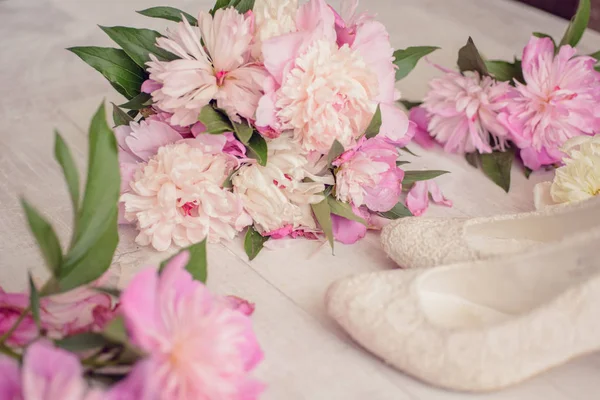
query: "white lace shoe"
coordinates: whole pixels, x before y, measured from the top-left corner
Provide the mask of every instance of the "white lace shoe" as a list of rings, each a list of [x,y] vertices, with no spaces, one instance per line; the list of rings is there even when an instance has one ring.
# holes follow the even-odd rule
[[[456,264],[432,269],[394,270],[354,276],[335,283],[329,288],[326,298],[328,312],[358,343],[396,368],[433,385],[460,391],[492,391],[515,384],[580,355],[600,350],[600,228],[547,246],[541,246],[523,253],[481,261]]]
[[[553,207],[536,212],[469,219],[465,218],[428,218],[418,217],[401,219],[385,227],[381,234],[381,242],[384,250],[401,268],[411,268],[430,267],[458,262],[482,259],[519,252],[541,244],[558,241],[573,234],[600,226],[600,197],[575,204]]]

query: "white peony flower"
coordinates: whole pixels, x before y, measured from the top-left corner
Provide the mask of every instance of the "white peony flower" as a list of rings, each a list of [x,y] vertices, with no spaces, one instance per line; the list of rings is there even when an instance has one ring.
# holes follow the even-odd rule
[[[268,233],[290,225],[295,229],[299,228],[313,230],[317,229],[310,206],[323,200],[322,192],[325,188],[325,184],[334,184],[332,175],[324,177],[315,176],[312,172],[315,168],[309,161],[305,152],[285,134],[268,143],[269,152],[267,166],[261,166],[257,164],[242,166],[232,179],[234,191],[241,199],[245,209],[250,215],[260,233]]]
[[[255,59],[262,59],[262,42],[272,38],[296,31],[296,16],[298,9],[298,0],[256,0],[254,4],[253,11],[255,19],[255,29],[254,33],[255,41],[252,52]]]
[[[136,223],[139,230],[136,242],[141,245],[152,245],[156,250],[165,251],[173,244],[183,247],[203,240],[208,236],[209,242],[218,242],[222,239],[232,239],[240,231],[252,222],[249,216],[243,209],[240,198],[235,194],[223,188],[223,183],[237,165],[235,158],[223,153],[210,153],[200,148],[193,147],[185,143],[162,146],[156,155],[150,158],[148,162],[139,164],[130,183],[130,192],[122,195],[121,199],[125,207],[125,219]]]
[[[562,160],[564,165],[556,170],[555,177],[551,184],[545,183],[537,185],[534,192],[536,208],[542,208],[550,205],[563,204],[581,201],[600,195],[600,136],[580,136],[568,140],[561,149],[567,156]]]

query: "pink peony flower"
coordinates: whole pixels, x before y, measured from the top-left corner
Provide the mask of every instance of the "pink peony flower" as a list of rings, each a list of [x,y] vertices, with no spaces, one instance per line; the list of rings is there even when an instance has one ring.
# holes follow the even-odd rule
[[[326,153],[336,139],[346,147],[352,147],[368,125],[378,104],[381,108],[382,116],[381,136],[399,144],[404,144],[409,141],[409,123],[406,115],[393,104],[398,96],[395,90],[393,54],[384,26],[374,21],[361,21],[354,29],[356,33],[351,44],[338,45],[336,30],[336,15],[323,0],[312,0],[298,9],[296,21],[297,31],[270,39],[263,43],[264,64],[273,78],[266,81],[264,87],[265,94],[259,102],[256,122],[261,132],[267,132],[269,137],[275,137],[282,131],[293,131],[294,139],[307,150]],[[344,21],[337,16],[338,27]]]
[[[225,304],[212,296],[203,284],[193,280],[185,268],[190,254],[184,253],[173,258],[159,276],[155,268],[148,268],[139,273],[124,291],[121,298],[122,311],[132,342],[148,354],[147,358],[136,365],[131,375],[136,378],[129,382],[139,394],[136,398],[141,400],[160,399],[204,399],[245,400],[257,399],[263,386],[248,375],[262,358],[262,353],[252,329],[250,318],[242,313],[231,309]]]
[[[83,371],[78,359],[74,354],[54,347],[47,341],[38,341],[28,347],[25,354],[21,371],[15,360],[0,356],[0,398],[8,400],[80,400],[96,398],[101,399],[106,397],[92,397],[98,395],[97,391],[94,395],[90,391],[86,396],[87,386],[83,378]]]
[[[429,119],[429,132],[437,141],[443,145],[446,152],[457,153],[468,153],[476,151],[483,153],[490,153],[494,149],[504,150],[508,136],[508,130],[497,121],[498,114],[504,109],[507,95],[510,91],[510,85],[506,82],[498,82],[487,76],[481,78],[477,72],[464,76],[457,72],[448,71],[441,77],[432,80],[429,85],[430,89],[424,100],[422,107],[427,111]],[[490,145],[490,135],[493,142]]]
[[[265,70],[251,58],[251,50],[253,17],[239,14],[233,7],[217,10],[213,18],[210,14],[201,12],[198,19],[199,27],[193,27],[184,19],[174,31],[168,32],[167,37],[157,39],[158,46],[180,57],[173,61],[160,61],[151,55],[152,61],[148,63],[150,79],[163,86],[151,93],[156,106],[162,110],[173,114],[171,124],[186,126],[194,124],[197,120],[200,110],[212,100],[216,100],[218,107],[226,112],[232,120],[239,122],[241,117],[253,119],[262,91],[262,82],[266,76]]]
[[[240,231],[253,221],[243,209],[241,199],[229,190],[223,188],[223,183],[239,163],[235,157],[221,152],[226,139],[222,136],[203,135],[203,140],[196,139],[160,147],[157,154],[149,159],[147,163],[142,163],[137,166],[129,183],[130,190],[121,196],[121,200],[125,207],[125,217],[128,221],[137,223],[139,231],[136,242],[141,245],[150,245],[160,251],[165,251],[173,244],[184,247],[200,241],[207,237],[212,242],[218,242],[222,239],[231,239]]]
[[[363,138],[355,148],[347,151],[334,161],[334,165],[339,167],[336,174],[336,196],[338,200],[350,203],[356,207],[364,205],[372,211],[381,212],[388,211],[398,203],[402,188],[401,183],[404,177],[404,172],[395,165],[398,155],[396,147],[376,137],[367,140]]]
[[[521,156],[526,166],[532,169],[538,169],[542,166],[559,162],[562,156],[560,148],[569,138],[584,135],[594,135],[600,128],[600,110],[597,106],[600,101],[600,73],[594,70],[595,59],[588,56],[575,57],[576,50],[567,45],[561,47],[555,56],[554,45],[550,39],[532,37],[523,52],[522,64],[523,74],[526,84],[517,83],[506,111],[499,115],[499,120],[510,132],[511,138],[521,150]]]
[[[406,205],[414,216],[420,216],[426,211],[429,206],[429,199],[430,193],[432,199],[435,204],[440,204],[448,207],[452,207],[452,202],[444,197],[436,183],[432,180],[426,181],[417,181],[410,190],[406,199]]]
[[[409,113],[409,120],[415,123],[415,134],[413,138],[413,141],[423,148],[426,149],[430,149],[434,147],[435,143],[428,130],[429,120],[427,116],[427,112],[424,108],[420,107],[413,107]]]
[[[88,288],[79,288],[66,293],[42,298],[40,302],[40,316],[42,328],[46,330],[49,337],[56,339],[82,332],[101,330],[106,322],[114,317],[115,309],[112,299],[109,295],[100,293]],[[29,304],[29,295],[24,293],[6,293],[0,287],[0,336],[9,330]],[[31,315],[28,315],[19,325],[17,329],[7,341],[10,346],[24,346],[37,337],[37,328]]]

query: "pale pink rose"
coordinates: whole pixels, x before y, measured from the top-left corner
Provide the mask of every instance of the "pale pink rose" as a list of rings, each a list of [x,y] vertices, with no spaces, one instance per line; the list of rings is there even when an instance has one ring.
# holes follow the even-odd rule
[[[325,184],[334,184],[331,174],[324,176],[315,175],[323,168],[312,163],[307,153],[287,135],[283,135],[268,142],[268,162],[266,166],[261,166],[256,163],[244,165],[235,173],[232,179],[234,193],[240,196],[244,208],[250,215],[258,231],[266,236],[270,233],[291,225],[293,231],[300,229],[308,231],[317,231],[317,226],[312,214],[310,205],[322,201]]]
[[[110,296],[88,288],[79,288],[66,293],[42,298],[40,302],[40,313],[41,325],[49,337],[56,339],[82,332],[101,330],[106,322],[114,317],[115,307]],[[29,305],[29,295],[24,293],[6,293],[0,287],[0,336],[10,329],[22,313]],[[8,340],[8,344],[12,346],[23,346],[37,337],[37,328],[30,313],[20,324]]]
[[[49,342],[43,340],[31,344],[25,352],[22,368],[20,370],[17,362],[4,356],[0,356],[0,399],[7,400],[78,400],[107,399],[99,396],[99,392],[86,394],[88,388],[83,376],[83,370],[77,357],[68,351],[56,348]]]
[[[406,199],[406,205],[414,216],[420,216],[426,211],[429,206],[429,199],[430,195],[434,203],[443,205],[449,207],[451,207],[453,203],[444,197],[436,183],[432,180],[426,181],[417,181],[410,190]]]
[[[504,150],[508,139],[508,130],[497,121],[498,114],[504,110],[507,96],[511,89],[507,82],[498,82],[487,76],[481,78],[477,72],[462,75],[458,72],[448,71],[441,77],[432,80],[429,85],[430,89],[425,98],[422,107],[427,111],[429,119],[429,133],[438,142],[443,145],[446,152],[463,154],[477,151],[481,153],[489,153],[495,149]],[[490,145],[490,135],[493,142]]]
[[[282,131],[292,131],[295,139],[307,150],[327,153],[335,139],[346,147],[352,147],[368,125],[378,104],[381,108],[382,122],[380,135],[398,144],[404,144],[410,140],[409,122],[405,114],[393,104],[398,95],[395,89],[393,57],[388,35],[383,26],[376,21],[362,21],[356,32],[352,45],[346,44],[339,46],[336,31],[336,16],[330,7],[322,0],[312,0],[299,8],[296,21],[297,31],[268,40],[263,43],[264,64],[273,78],[264,82],[264,94],[259,103],[256,122],[260,132],[267,132],[269,137],[275,137]],[[342,19],[338,16],[338,26]]]
[[[398,203],[402,188],[401,183],[404,177],[404,172],[395,164],[399,154],[394,146],[376,137],[368,140],[361,140],[356,148],[347,151],[334,161],[334,165],[339,167],[336,174],[336,196],[338,200],[350,203],[357,207],[364,205],[372,211],[381,212],[388,211]]]
[[[130,383],[140,395],[136,399],[143,400],[166,399],[209,399],[252,400],[257,399],[264,386],[251,377],[250,373],[262,358],[262,353],[253,331],[251,319],[243,313],[233,310],[213,296],[203,284],[194,280],[185,269],[189,256],[186,252],[172,259],[159,276],[155,268],[148,268],[136,275],[121,296],[122,313],[132,342],[147,354],[146,358],[137,364],[132,375],[135,379]]]
[[[558,162],[562,156],[560,147],[570,138],[582,135],[594,135],[600,128],[600,73],[593,69],[597,61],[590,56],[576,56],[576,50],[568,45],[562,46],[556,55],[552,41],[548,38],[540,38],[532,37],[523,52],[522,64],[523,74],[526,84],[517,83],[506,111],[499,116],[499,120],[510,132],[510,137],[521,150],[521,156],[526,166],[534,170],[546,165]]]
[[[266,76],[266,71],[251,58],[251,43],[253,39],[253,15],[243,16],[232,7],[217,10],[213,18],[210,14],[201,12],[198,18],[199,27],[192,27],[185,18],[174,31],[169,31],[166,37],[157,38],[158,46],[181,58],[173,61],[160,61],[151,55],[152,61],[148,63],[150,79],[163,86],[151,93],[156,106],[162,110],[173,114],[170,123],[182,126],[189,126],[196,122],[201,109],[212,100],[216,100],[218,107],[226,112],[232,120],[239,122],[241,117],[253,119],[259,99],[262,95],[262,82]]]
[[[427,149],[431,149],[435,146],[435,142],[429,133],[428,129],[429,119],[427,116],[427,113],[425,109],[421,107],[413,107],[409,113],[409,120],[415,123],[415,134],[412,140],[416,143],[423,148]]]
[[[136,223],[139,230],[136,242],[141,245],[151,245],[160,252],[170,248],[172,244],[183,247],[202,241],[207,237],[210,242],[218,242],[222,239],[231,239],[253,221],[243,209],[241,199],[222,185],[239,163],[235,157],[221,152],[226,139],[220,135],[201,135],[202,140],[196,139],[160,147],[157,154],[144,163],[138,165],[129,184],[131,190],[120,197],[125,206],[125,217],[128,221]]]

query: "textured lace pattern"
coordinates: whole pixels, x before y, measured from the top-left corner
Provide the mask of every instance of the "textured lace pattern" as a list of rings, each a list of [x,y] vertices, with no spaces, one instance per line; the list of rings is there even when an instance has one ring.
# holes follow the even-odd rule
[[[356,276],[336,283],[330,288],[327,297],[329,313],[354,339],[371,352],[398,369],[434,385],[461,391],[487,391],[499,389],[522,381],[577,356],[600,348],[600,276],[564,293],[548,304],[496,326],[470,330],[446,330],[432,325],[421,311],[415,292],[415,280],[423,270],[402,271],[396,270]]]
[[[452,263],[467,260],[475,260],[480,258],[480,254],[469,247],[464,236],[464,229],[467,219],[457,218],[450,219],[417,217],[403,219],[387,226],[383,230],[381,236],[382,247],[389,257],[393,260],[402,268],[415,268],[428,267]]]

